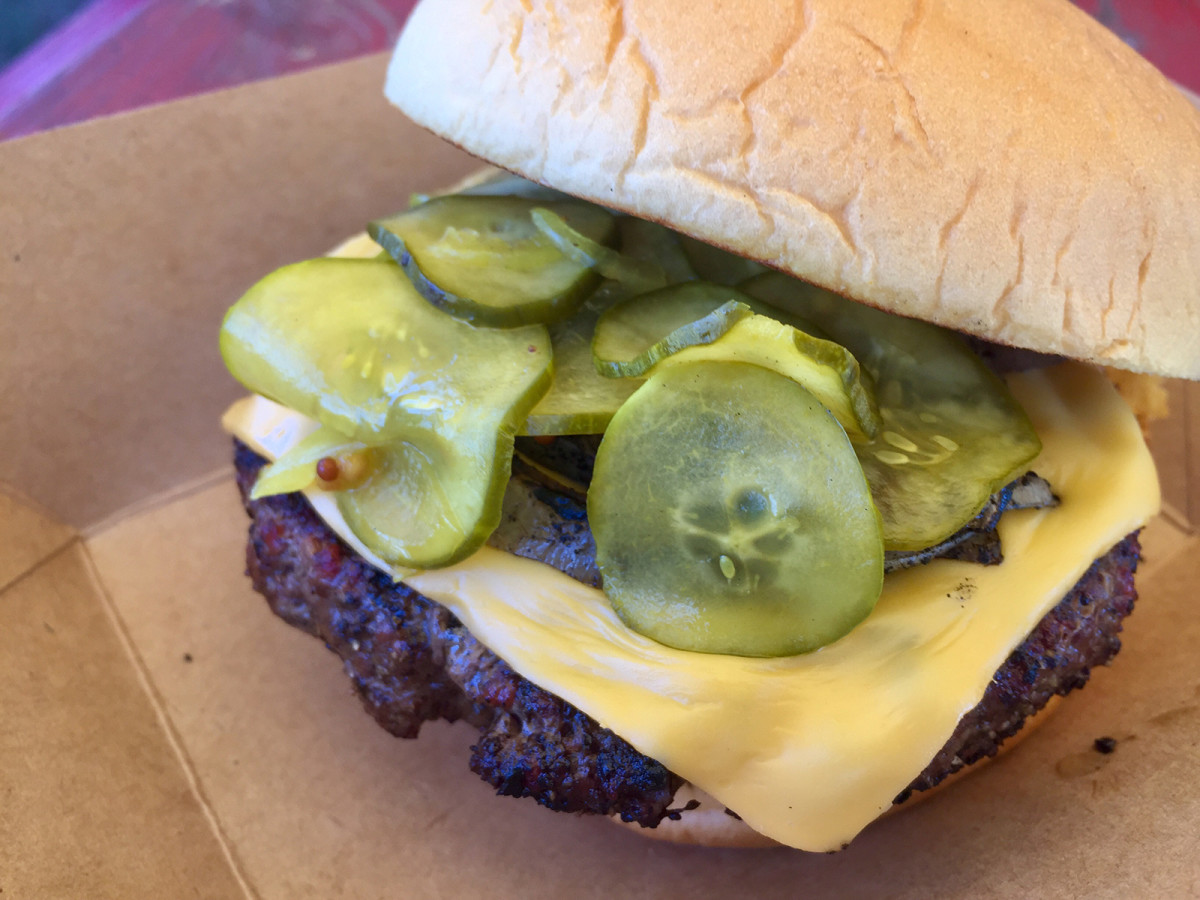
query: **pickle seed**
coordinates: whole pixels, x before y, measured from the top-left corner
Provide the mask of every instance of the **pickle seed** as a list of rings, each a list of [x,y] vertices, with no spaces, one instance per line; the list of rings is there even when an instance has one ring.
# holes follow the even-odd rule
[[[674,514],[674,520],[680,530],[684,548],[695,559],[709,566],[724,579],[727,587],[742,595],[752,592],[763,582],[770,583],[778,573],[777,559],[793,549],[796,533],[801,530],[801,523],[794,513],[780,515],[770,494],[759,488],[753,487],[730,492],[724,504],[702,503]]]
[[[719,565],[721,572],[727,580],[732,581],[737,573],[736,567],[732,559],[726,555],[722,554],[719,559]]]
[[[887,465],[895,466],[899,466],[907,464],[911,461],[909,456],[903,453],[892,451],[882,450],[874,452],[875,457],[881,462]]]
[[[905,437],[893,431],[885,431],[882,435],[883,439],[890,445],[902,451],[911,452],[916,452],[920,449],[917,444]]]
[[[943,435],[938,434],[931,437],[932,441],[949,452],[953,452],[959,450],[959,445],[951,439]]]

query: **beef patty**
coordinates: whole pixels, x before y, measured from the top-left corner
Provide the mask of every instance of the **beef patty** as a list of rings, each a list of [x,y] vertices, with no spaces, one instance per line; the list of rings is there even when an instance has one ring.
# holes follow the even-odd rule
[[[566,702],[517,675],[504,661],[478,642],[447,609],[366,564],[319,519],[301,494],[289,494],[250,501],[248,495],[264,460],[238,442],[235,457],[238,484],[251,521],[246,565],[254,586],[281,618],[323,640],[340,658],[366,708],[382,726],[397,737],[416,737],[423,722],[434,719],[465,720],[481,730],[469,767],[501,794],[531,798],[553,810],[611,815],[649,827],[687,812],[670,806],[681,779]],[[979,704],[964,717],[942,750],[896,801],[901,803],[914,791],[929,789],[960,768],[996,753],[999,745],[1051,698],[1086,684],[1092,666],[1106,664],[1120,647],[1118,633],[1136,598],[1133,579],[1141,551],[1134,532],[1093,563],[1064,600],[1052,609],[996,673]]]

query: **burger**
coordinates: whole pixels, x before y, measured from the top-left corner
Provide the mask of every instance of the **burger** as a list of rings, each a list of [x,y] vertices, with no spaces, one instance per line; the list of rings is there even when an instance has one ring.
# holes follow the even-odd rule
[[[255,393],[226,414],[250,525],[248,574],[276,613],[336,651],[369,712],[394,735],[413,738],[429,719],[465,720],[481,730],[468,765],[503,795],[530,797],[552,810],[613,816],[650,835],[713,844],[776,842],[811,851],[837,850],[874,819],[1006,746],[1034,714],[1111,660],[1134,602],[1139,530],[1158,510],[1157,478],[1135,416],[1107,372],[1143,402],[1146,374],[1200,378],[1200,115],[1146,63],[1069,3],[734,2],[714,4],[424,0],[411,15],[388,73],[387,95],[411,119],[495,166],[448,194],[423,195],[332,255],[271,273],[229,311],[220,342],[231,372]]]

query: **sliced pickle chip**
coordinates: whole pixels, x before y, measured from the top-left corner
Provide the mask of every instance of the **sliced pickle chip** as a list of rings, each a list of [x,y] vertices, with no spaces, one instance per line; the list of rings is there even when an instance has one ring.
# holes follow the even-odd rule
[[[594,363],[591,346],[596,324],[600,314],[631,293],[619,281],[609,280],[604,282],[571,319],[549,325],[555,360],[554,382],[527,419],[521,434],[538,435],[598,434],[604,431],[615,412],[637,387],[641,380],[601,377]],[[621,250],[619,254],[606,248],[595,250],[605,256],[608,264],[600,267],[611,273],[613,267],[646,265],[647,269],[637,271],[654,281],[689,282],[697,278],[680,246],[679,235],[664,226],[632,217],[622,216],[618,220]]]
[[[862,472],[843,429],[810,393],[788,378],[751,364],[704,361],[669,367],[655,373],[615,415],[597,454],[587,505],[604,589],[618,614],[632,629],[669,646],[695,651],[750,656],[779,656],[808,652],[839,639],[871,612],[882,588],[883,558],[879,519]]]
[[[870,382],[851,353],[840,345],[814,336],[769,316],[753,314],[752,307],[769,313],[772,309],[730,288],[695,282],[670,288],[621,303],[602,316],[593,343],[597,369],[604,375],[641,376],[661,365],[672,365],[704,359],[753,363],[787,376],[812,392],[834,415],[853,440],[864,442],[877,433],[881,423]]]
[[[871,442],[855,447],[884,523],[884,542],[888,550],[916,551],[939,543],[975,516],[990,496],[1023,472],[1042,446],[1027,416],[1003,384],[956,334],[930,324],[887,314],[775,272],[744,282],[740,289],[763,301],[810,319],[850,350],[872,377],[883,426]]]
[[[600,317],[592,343],[595,369],[608,378],[640,377],[665,358],[695,344],[712,342],[731,328],[735,322],[752,314],[752,300],[734,289],[701,282],[670,287],[634,297],[614,306]]]
[[[642,255],[626,254],[612,249],[582,233],[547,205],[534,210],[531,216],[537,228],[563,252],[579,265],[595,271],[605,278],[617,282],[631,293],[639,294],[666,286],[671,280],[666,270],[656,261]]]
[[[851,353],[839,344],[813,337],[805,332],[764,315],[751,315],[737,321],[714,342],[687,347],[663,361],[660,365],[676,365],[698,360],[733,361],[755,364],[783,375],[805,387],[828,409],[856,443],[865,443],[878,434],[882,422],[869,378]]]
[[[596,285],[598,278],[590,266],[565,253],[533,223],[532,212],[545,207],[579,233],[600,244],[615,238],[614,215],[594,205],[578,201],[548,202],[520,197],[460,194],[437,197],[392,217],[369,224],[368,232],[405,270],[424,298],[462,320],[491,327],[508,327],[556,321],[569,317]]]
[[[507,483],[508,466],[500,479],[480,479],[479,460],[433,441],[420,446],[406,441],[375,449],[372,467],[360,486],[336,493],[338,507],[352,531],[365,545],[384,560],[394,565],[426,569],[453,564],[478,549],[499,523],[504,489]],[[511,466],[511,437],[506,451]]]
[[[545,391],[550,381],[551,353],[548,333],[543,325],[506,330],[473,327],[427,304],[391,260],[320,258],[283,267],[256,283],[227,313],[220,337],[221,353],[231,374],[249,388],[367,444],[379,445],[430,432],[452,437],[473,430],[482,410],[494,411],[497,425],[516,425]]]
[[[498,521],[517,427],[549,385],[551,364],[550,338],[542,325],[506,330],[475,328],[426,304],[393,261],[322,258],[282,268],[256,284],[228,313],[221,334],[221,352],[230,371],[242,384],[366,445],[384,448],[378,471],[365,480],[343,510],[357,534],[389,563],[421,568],[449,564],[477,549]],[[374,520],[361,510],[382,510],[372,492],[396,489],[397,484],[422,496],[407,508],[403,528],[397,528],[395,514]],[[401,461],[412,463],[411,471],[403,471]]]
[[[521,430],[520,434],[541,436],[603,433],[615,413],[641,383],[639,379],[614,379],[601,376],[594,366],[591,345],[596,322],[603,311],[626,295],[614,282],[605,282],[572,319],[548,326],[554,355],[554,379],[549,389],[531,411]]]

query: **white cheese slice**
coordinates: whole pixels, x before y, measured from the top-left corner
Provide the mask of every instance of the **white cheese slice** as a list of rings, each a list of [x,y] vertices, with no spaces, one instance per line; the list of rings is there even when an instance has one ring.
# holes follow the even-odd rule
[[[1132,414],[1100,373],[1079,364],[1012,376],[1009,383],[1041,435],[1045,449],[1030,468],[1049,480],[1063,502],[1056,510],[1009,512],[1000,523],[1005,562],[992,568],[945,560],[889,575],[875,613],[843,639],[812,654],[782,659],[753,659],[697,654],[668,649],[630,631],[616,618],[603,594],[538,563],[485,548],[463,562],[445,569],[398,575],[415,589],[449,607],[478,638],[524,676],[573,704],[739,814],[751,827],[784,844],[816,852],[839,848],[888,807],[945,743],[961,717],[980,700],[993,673],[1047,611],[1068,592],[1091,562],[1158,511],[1159,493],[1155,469]],[[228,412],[224,426],[261,453],[274,458],[311,426],[266,400],[250,399]],[[361,553],[364,549],[348,531],[328,493],[309,493],[323,518]]]

